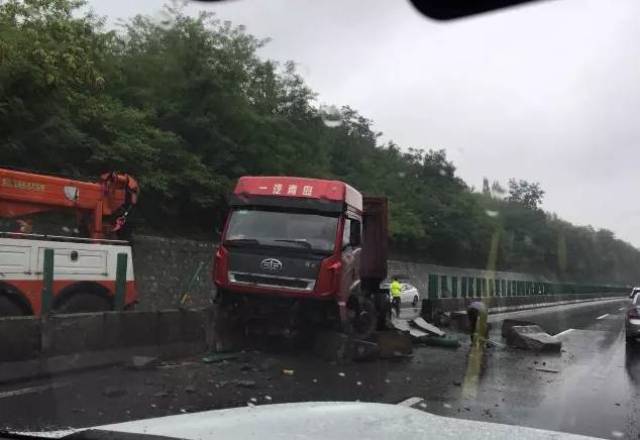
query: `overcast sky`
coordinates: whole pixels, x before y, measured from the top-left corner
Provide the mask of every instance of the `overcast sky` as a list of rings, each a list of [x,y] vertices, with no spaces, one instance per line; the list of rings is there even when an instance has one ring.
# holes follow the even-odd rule
[[[375,121],[375,129],[404,147],[443,148],[457,167],[459,175],[469,184],[480,189],[483,176],[504,183],[512,177],[540,182],[546,192],[544,208],[574,223],[611,229],[616,235],[640,247],[640,210],[637,193],[640,176],[635,173],[640,151],[640,2],[636,0],[554,0],[453,22],[434,22],[418,14],[406,0],[237,0],[220,3],[190,3],[189,10],[207,9],[216,12],[220,18],[247,26],[247,31],[259,37],[270,37],[272,41],[261,51],[263,56],[282,61],[294,59],[307,82],[319,95],[320,104],[350,105]],[[111,22],[137,14],[158,14],[163,0],[89,0],[96,13],[108,16]]]

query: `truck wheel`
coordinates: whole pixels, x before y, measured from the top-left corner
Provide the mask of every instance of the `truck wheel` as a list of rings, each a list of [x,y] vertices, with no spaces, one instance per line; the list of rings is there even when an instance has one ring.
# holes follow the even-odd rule
[[[350,309],[351,322],[350,329],[353,335],[359,338],[365,338],[371,335],[377,327],[377,314],[374,304],[367,298],[358,298],[357,300],[349,301],[348,306]]]
[[[10,298],[4,295],[0,295],[0,317],[21,316],[25,315],[24,309],[16,302]]]
[[[95,312],[108,311],[112,309],[111,304],[107,298],[98,295],[85,293],[76,293],[64,299],[62,303],[55,307],[55,312],[60,313],[78,313]]]

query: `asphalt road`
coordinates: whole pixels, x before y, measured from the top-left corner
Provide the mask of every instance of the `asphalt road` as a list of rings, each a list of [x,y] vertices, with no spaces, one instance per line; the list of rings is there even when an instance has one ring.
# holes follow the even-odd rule
[[[416,347],[412,358],[340,365],[320,359],[309,351],[293,353],[284,351],[235,353],[234,358],[208,364],[200,357],[162,363],[143,370],[116,367],[0,387],[0,427],[17,430],[36,430],[91,426],[128,420],[233,406],[316,400],[357,400],[396,403],[411,397],[421,397],[426,402],[417,408],[442,415],[542,428],[609,438],[640,438],[640,348],[628,351],[624,340],[622,300],[573,306],[565,306],[491,316],[494,327],[492,338],[500,342],[499,325],[502,318],[516,318],[534,321],[563,340],[563,352],[555,355],[543,355],[501,346],[487,349],[479,356],[471,356],[468,336],[459,335],[463,345],[457,350],[435,347]]]

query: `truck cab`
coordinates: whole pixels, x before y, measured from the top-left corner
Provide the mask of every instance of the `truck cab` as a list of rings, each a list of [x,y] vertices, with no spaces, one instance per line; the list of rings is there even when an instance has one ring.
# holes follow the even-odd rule
[[[231,208],[215,258],[214,279],[220,302],[246,305],[255,310],[258,303],[273,315],[273,308],[280,308],[288,320],[302,319],[297,312],[304,312],[303,320],[349,322],[349,314],[363,314],[359,306],[365,302],[362,283],[363,241],[363,223],[365,217],[362,194],[346,183],[338,181],[293,177],[241,177],[238,182],[230,201]],[[368,313],[374,313],[371,306],[367,304]],[[282,317],[271,320],[281,321]]]

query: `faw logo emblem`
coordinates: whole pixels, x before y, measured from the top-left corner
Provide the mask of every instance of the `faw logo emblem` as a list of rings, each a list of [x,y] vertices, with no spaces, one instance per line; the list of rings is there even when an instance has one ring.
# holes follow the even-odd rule
[[[282,270],[283,266],[282,262],[280,260],[273,258],[269,258],[265,259],[260,262],[260,266],[262,270],[270,272],[278,272]]]

